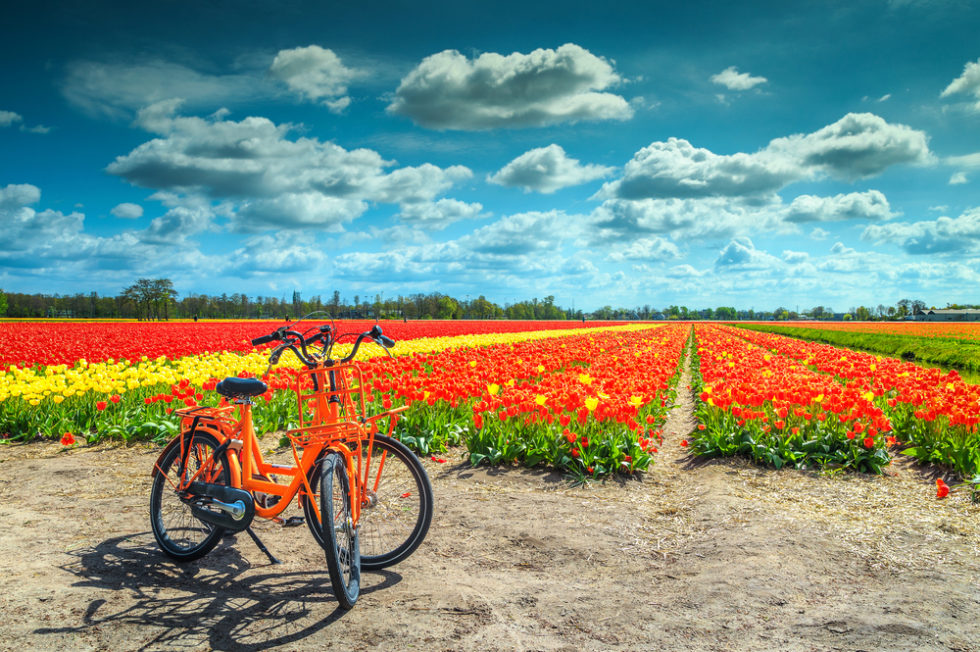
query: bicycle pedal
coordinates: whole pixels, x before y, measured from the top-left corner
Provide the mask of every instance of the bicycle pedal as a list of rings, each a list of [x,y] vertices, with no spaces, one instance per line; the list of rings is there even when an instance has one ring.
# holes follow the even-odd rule
[[[282,524],[283,527],[293,527],[302,525],[305,521],[305,518],[301,516],[291,516],[285,520]]]

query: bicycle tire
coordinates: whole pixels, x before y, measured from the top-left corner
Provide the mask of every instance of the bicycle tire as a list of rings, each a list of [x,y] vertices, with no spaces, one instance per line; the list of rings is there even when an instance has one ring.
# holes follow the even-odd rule
[[[216,546],[224,533],[224,529],[202,521],[192,514],[190,506],[181,501],[173,489],[181,475],[180,460],[181,446],[174,446],[163,458],[152,485],[150,497],[150,523],[155,538],[163,553],[179,562],[189,562],[204,556]],[[196,432],[189,438],[187,463],[190,471],[194,474],[219,445],[217,439],[208,433]],[[230,473],[225,455],[217,460],[221,469],[211,477],[201,480],[226,485],[230,484]]]
[[[360,560],[357,529],[353,527],[347,470],[344,456],[331,452],[326,455],[321,465],[320,486],[320,507],[325,543],[323,547],[334,594],[342,609],[351,609],[359,597],[360,580]]]
[[[433,513],[433,491],[427,473],[416,455],[398,440],[382,435],[375,435],[370,468],[367,473],[368,487],[362,489],[374,493],[367,505],[363,505],[358,526],[361,549],[361,568],[365,570],[379,570],[401,562],[413,553],[423,541],[429,529]],[[303,505],[307,522],[315,539],[322,547],[323,541],[318,522],[309,501],[303,500]],[[316,487],[319,480],[319,465],[315,465],[309,475],[310,487]],[[383,452],[387,454],[378,480],[379,463]],[[376,479],[378,484],[376,493],[374,487]]]

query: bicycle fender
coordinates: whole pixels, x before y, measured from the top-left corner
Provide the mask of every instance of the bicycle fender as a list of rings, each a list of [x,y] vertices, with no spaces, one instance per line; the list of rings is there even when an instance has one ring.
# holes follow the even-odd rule
[[[216,438],[219,442],[223,442],[223,436],[216,430],[205,427],[198,426],[198,428],[185,431],[175,437],[164,447],[153,466],[151,473],[151,478],[155,478],[159,473],[160,466],[168,452],[175,447],[180,446],[181,440],[185,438],[189,441],[191,436],[198,430],[210,434]]]
[[[164,457],[168,454],[170,450],[179,445],[181,439],[186,435],[183,433],[175,437],[164,447],[153,466],[151,473],[151,477],[155,478],[160,472],[160,465],[162,464]]]

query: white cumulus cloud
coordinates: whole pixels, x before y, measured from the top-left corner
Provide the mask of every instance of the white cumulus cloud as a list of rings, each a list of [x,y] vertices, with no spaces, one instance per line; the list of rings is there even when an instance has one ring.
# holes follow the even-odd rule
[[[609,259],[616,262],[632,261],[647,262],[659,262],[664,260],[680,258],[681,254],[675,243],[660,237],[639,238],[627,246],[616,250],[609,254]]]
[[[929,151],[925,133],[900,124],[890,124],[880,117],[870,113],[850,113],[836,122],[810,134],[776,139],[769,144],[767,151],[791,157],[809,172],[823,172],[835,177],[852,180],[878,175],[893,164],[925,164],[931,162],[933,158]]]
[[[571,42],[556,49],[538,49],[528,54],[516,52],[506,56],[496,53],[484,53],[471,60],[455,50],[446,50],[427,57],[402,80],[388,109],[390,113],[405,116],[424,127],[438,129],[477,130],[542,126],[586,120],[629,119],[634,111],[623,97],[604,91],[622,81],[608,61]]]
[[[789,157],[771,155],[765,152],[750,154],[717,155],[706,149],[694,147],[689,141],[672,137],[666,142],[656,142],[638,151],[626,165],[622,179],[605,184],[598,197],[633,199],[674,197],[679,198],[758,196],[772,193],[803,175],[797,163]]]
[[[37,211],[30,206],[40,200],[40,190],[35,186],[28,184],[15,184],[0,189],[0,230],[3,234],[4,243],[0,251],[0,266],[11,267],[36,267],[39,261],[60,261],[72,258],[91,247],[92,239],[83,233],[84,214],[76,212],[66,214],[52,210]]]
[[[906,253],[919,255],[970,252],[980,250],[980,208],[973,208],[954,218],[942,216],[934,220],[894,223],[867,226],[862,235],[862,239],[877,243],[894,243],[901,247]]]
[[[51,132],[51,128],[43,125],[37,125],[30,127],[26,126],[21,115],[13,111],[0,110],[0,128],[11,127],[17,123],[21,132],[44,134]]]
[[[592,230],[587,236],[604,241],[630,240],[652,234],[679,236],[690,238],[725,238],[758,231],[791,231],[783,223],[784,207],[776,195],[766,201],[756,202],[733,201],[727,198],[681,199],[608,200],[595,209],[591,216]]]
[[[335,144],[311,138],[289,139],[291,125],[278,125],[263,117],[247,117],[239,121],[228,120],[222,111],[206,119],[176,115],[177,102],[165,101],[140,111],[137,124],[160,135],[112,161],[106,170],[136,185],[167,193],[234,202],[239,209],[234,216],[235,229],[247,231],[265,228],[336,227],[361,215],[371,202],[402,204],[432,201],[458,181],[472,177],[472,171],[462,166],[440,167],[430,164],[391,169],[395,165],[370,149],[347,150]]]
[[[461,282],[468,276],[478,275],[481,280],[481,289],[488,291],[541,293],[542,283],[556,281],[580,288],[597,273],[597,268],[582,255],[571,257],[561,255],[562,248],[583,232],[584,217],[558,211],[547,211],[508,215],[471,233],[447,242],[404,246],[380,252],[349,252],[335,257],[331,263],[336,277],[359,282],[369,281],[375,284],[412,282],[413,287],[449,292],[453,289],[454,279],[460,279],[463,293],[469,286]]]
[[[789,264],[794,265],[801,264],[809,260],[809,254],[806,252],[802,252],[790,250],[784,250],[782,254],[783,260]]]
[[[951,165],[958,165],[966,167],[980,167],[980,152],[958,156],[952,156],[944,158],[944,162]]]
[[[507,256],[554,252],[556,244],[571,237],[581,230],[582,224],[577,218],[557,210],[543,212],[531,212],[508,215],[493,223],[482,227],[458,240],[459,245],[474,252],[496,254]]]
[[[582,184],[610,175],[615,169],[611,167],[592,164],[583,165],[576,159],[568,157],[564,149],[555,143],[544,147],[530,150],[511,161],[495,174],[488,176],[488,181],[499,185],[524,188],[525,192],[535,191],[548,194],[563,188]]]
[[[307,271],[316,267],[328,259],[316,242],[300,234],[283,232],[272,235],[258,235],[245,240],[242,246],[233,253],[231,258],[235,263],[234,268],[239,275],[254,276],[266,273],[282,273]]]
[[[832,197],[821,197],[809,195],[802,195],[795,198],[787,211],[786,220],[795,223],[820,222],[861,219],[868,220],[888,220],[896,215],[891,211],[888,200],[881,191],[871,190],[866,192],[839,194]]]
[[[328,230],[335,230],[344,223],[352,221],[363,214],[368,209],[368,204],[360,199],[334,197],[311,191],[312,192],[284,192],[273,197],[244,200],[232,218],[233,228],[242,231],[254,231],[268,229],[297,229],[314,228]]]
[[[7,127],[20,122],[23,120],[22,116],[14,112],[4,110],[0,110],[0,127]]]
[[[39,188],[30,184],[10,184],[0,190],[0,209],[11,209],[23,207],[37,203],[40,199],[41,194]]]
[[[715,269],[732,268],[740,270],[764,270],[784,265],[781,260],[764,251],[756,249],[751,239],[743,236],[732,239],[721,251],[715,262]]]
[[[137,204],[127,202],[116,205],[110,212],[116,217],[126,219],[136,219],[142,217],[143,213],[143,207]]]
[[[976,110],[980,110],[980,58],[975,62],[969,62],[965,65],[964,70],[960,77],[953,80],[944,90],[941,94],[941,97],[947,97],[958,94],[971,94],[978,100],[974,107]]]
[[[283,82],[292,90],[313,101],[320,101],[334,112],[342,112],[352,101],[346,96],[348,83],[359,74],[356,70],[346,67],[341,60],[332,50],[312,45],[311,46],[279,51],[269,69],[270,75]]]
[[[791,183],[823,175],[852,180],[876,175],[895,164],[925,164],[933,161],[925,134],[904,125],[890,124],[878,116],[868,113],[852,113],[815,132],[774,139],[765,148],[754,153],[716,154],[707,149],[695,147],[685,139],[671,138],[665,142],[656,142],[638,151],[625,167],[623,177],[605,184],[596,197],[635,200],[649,198],[766,197]]]
[[[753,76],[747,73],[738,73],[736,66],[731,66],[723,71],[714,75],[710,78],[713,83],[724,86],[730,90],[739,91],[748,90],[758,85],[768,81],[765,77],[757,76]]]
[[[453,199],[444,198],[434,202],[417,203],[404,205],[397,217],[403,222],[428,229],[439,230],[459,221],[479,218],[483,207],[480,203],[468,203]]]

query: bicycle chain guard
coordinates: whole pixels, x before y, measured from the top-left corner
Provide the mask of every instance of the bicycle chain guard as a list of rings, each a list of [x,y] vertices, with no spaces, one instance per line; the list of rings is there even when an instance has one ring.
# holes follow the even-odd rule
[[[189,495],[185,500],[190,506],[194,516],[205,522],[233,532],[239,532],[249,527],[255,515],[255,507],[252,495],[244,490],[216,484],[194,482],[188,487]]]

